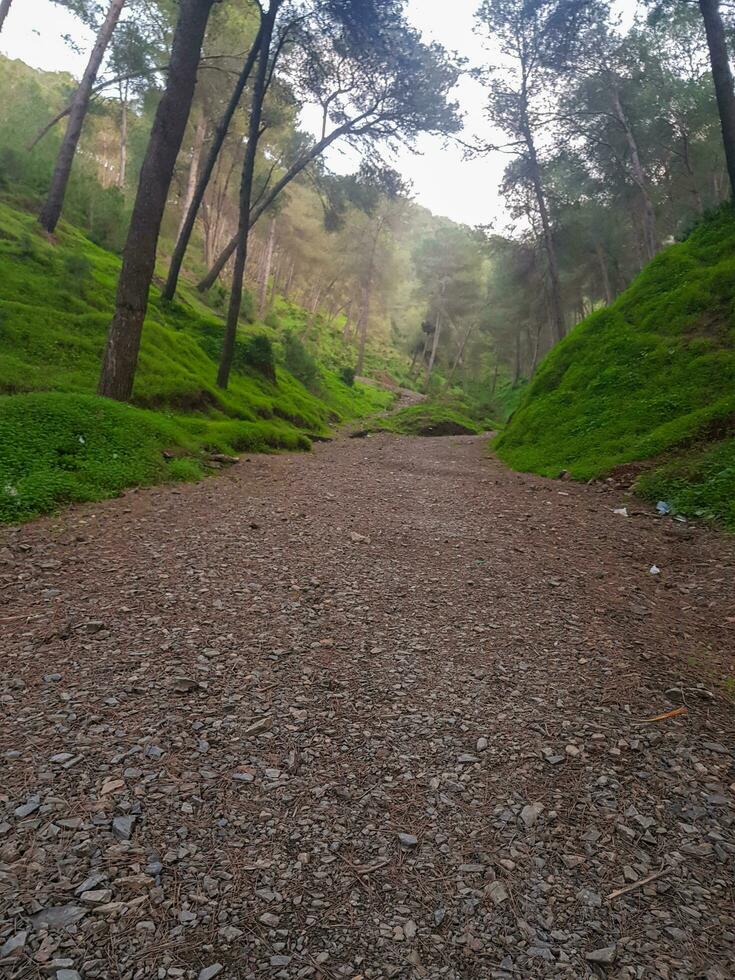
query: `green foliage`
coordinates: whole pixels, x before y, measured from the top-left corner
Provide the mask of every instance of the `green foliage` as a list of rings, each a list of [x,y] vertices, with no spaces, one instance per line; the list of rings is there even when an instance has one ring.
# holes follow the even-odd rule
[[[237,344],[237,368],[227,393],[217,388],[215,380],[223,323],[203,307],[196,295],[184,289],[182,303],[164,306],[153,292],[145,326],[133,407],[94,397],[107,324],[113,307],[119,260],[64,223],[54,245],[41,234],[33,216],[0,203],[0,397],[0,453],[0,522],[24,520],[69,501],[98,499],[118,493],[126,486],[168,479],[195,479],[202,473],[202,453],[309,449],[311,435],[326,434],[329,424],[378,412],[391,401],[388,392],[357,384],[348,390],[337,373],[319,367],[304,347],[301,365],[313,365],[319,382],[318,398],[284,366],[275,385],[273,340],[262,327],[240,333]],[[175,459],[164,460],[162,449],[173,449]]]
[[[347,366],[349,367],[344,367],[340,370],[339,375],[344,384],[349,387],[353,387],[355,382],[355,368]]]
[[[564,468],[580,480],[602,475],[616,466],[667,454],[667,465],[640,481],[645,493],[677,497],[683,509],[703,509],[729,520],[725,497],[735,495],[730,443],[698,457],[707,442],[719,437],[735,417],[735,217],[730,207],[713,214],[683,243],[671,246],[646,267],[625,293],[612,306],[594,313],[576,327],[544,360],[507,429],[495,443],[499,456],[514,467],[554,476]],[[692,490],[684,492],[690,457],[698,459]]]
[[[373,431],[378,430],[392,432],[397,434],[427,436],[458,435],[478,434],[483,431],[483,427],[465,415],[445,404],[434,402],[423,402],[419,404],[407,407],[392,415],[371,422],[370,427]]]
[[[312,390],[317,386],[319,375],[319,369],[316,361],[296,334],[288,331],[283,338],[283,355],[285,368],[308,389]]]

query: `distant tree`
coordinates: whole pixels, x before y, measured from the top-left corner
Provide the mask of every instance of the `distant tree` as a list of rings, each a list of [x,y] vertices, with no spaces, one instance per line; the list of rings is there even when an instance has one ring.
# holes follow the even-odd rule
[[[71,103],[67,128],[59,150],[47,198],[39,216],[39,222],[47,232],[53,233],[60,218],[68,182],[95,80],[101,64],[126,0],[111,0],[107,13],[100,27],[86,68]]]
[[[250,228],[279,195],[300,174],[340,138],[368,156],[379,142],[394,144],[401,141],[411,144],[421,132],[449,134],[461,128],[456,105],[448,98],[460,73],[438,44],[425,45],[402,14],[402,5],[391,0],[372,9],[368,2],[363,10],[351,0],[343,5],[337,0],[329,0],[304,44],[295,45],[288,74],[299,102],[321,105],[323,115],[322,136],[310,146],[302,149],[287,169],[251,211]],[[235,250],[238,238],[234,235],[198,286],[201,292],[211,288]],[[341,18],[346,10],[351,17],[348,28]]]
[[[270,0],[268,8],[262,11],[257,66],[250,107],[248,134],[240,186],[238,232],[236,238],[235,260],[224,337],[217,378],[217,383],[223,390],[227,388],[232,365],[238,324],[242,302],[242,294],[248,247],[251,208],[258,144],[261,134],[261,122],[269,75],[274,70],[280,41],[276,40],[275,52],[271,50],[273,46],[277,16],[285,0]]]
[[[726,33],[721,14],[719,0],[699,0],[699,5],[706,33],[710,62],[718,109],[731,192],[731,196],[735,197],[735,94],[726,37]]]
[[[165,91],[157,109],[142,169],[124,251],[122,267],[118,282],[115,313],[109,328],[98,389],[99,394],[120,400],[128,400],[132,392],[150,286],[154,270],[159,232],[177,156],[183,139],[193,97],[202,43],[214,0],[180,0]]]

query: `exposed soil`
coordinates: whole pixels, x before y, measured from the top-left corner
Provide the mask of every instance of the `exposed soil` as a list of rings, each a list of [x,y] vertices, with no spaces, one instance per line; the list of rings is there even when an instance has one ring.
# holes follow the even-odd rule
[[[615,490],[512,474],[486,456],[482,437],[423,439],[382,435],[319,446],[311,456],[252,457],[204,484],[144,490],[0,534],[2,656],[0,826],[0,972],[9,977],[112,978],[477,978],[502,977],[728,978],[735,975],[733,714],[724,681],[735,674],[735,543],[709,530],[682,528]],[[683,703],[688,713],[645,722]]]

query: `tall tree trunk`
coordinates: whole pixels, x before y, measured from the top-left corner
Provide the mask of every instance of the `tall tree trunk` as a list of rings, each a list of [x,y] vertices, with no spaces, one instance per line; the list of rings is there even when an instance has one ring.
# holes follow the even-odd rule
[[[521,375],[521,341],[520,332],[517,332],[515,338],[515,360],[513,384],[514,386],[519,382]]]
[[[275,240],[276,224],[275,218],[271,218],[269,233],[260,275],[259,310],[259,316],[262,321],[266,313],[268,296],[268,286],[270,278]]]
[[[172,300],[175,294],[183,261],[205,193],[234,115],[256,60],[260,46],[261,34],[259,30],[245,61],[227,106],[216,128],[208,154],[196,185],[192,199],[181,226],[172,257],[166,282],[162,294],[165,300]]]
[[[157,109],[143,164],[123,255],[122,267],[118,283],[115,314],[109,328],[98,390],[99,394],[126,401],[131,396],[137,363],[143,324],[147,308],[149,289],[154,270],[158,237],[176,160],[184,135],[193,97],[202,42],[214,0],[180,0],[166,87]]]
[[[370,314],[372,288],[375,270],[375,264],[378,241],[385,221],[381,216],[377,221],[376,228],[372,243],[366,281],[364,285],[363,302],[359,326],[359,341],[358,356],[355,372],[358,377],[363,373]]]
[[[643,232],[645,253],[649,261],[655,256],[658,250],[658,244],[655,212],[648,188],[648,182],[640,158],[638,145],[623,107],[617,87],[613,82],[610,86],[610,92],[613,109],[616,117],[624,133],[630,155],[632,175],[641,195],[643,206]]]
[[[727,168],[732,196],[735,197],[735,96],[728,52],[724,25],[721,17],[719,0],[699,0],[699,5],[704,23],[708,46],[713,79],[722,133]]]
[[[439,341],[441,333],[442,322],[440,314],[437,314],[435,324],[431,352],[428,364],[426,368],[424,383],[425,387],[428,386],[434,368]]]
[[[355,370],[355,375],[359,377],[363,375],[366,349],[366,343],[368,334],[371,302],[371,285],[366,283],[363,288],[363,299],[358,326],[359,341],[358,354]]]
[[[120,144],[119,163],[118,186],[120,189],[124,189],[127,175],[127,153],[128,131],[128,117],[127,84],[124,90],[121,88],[120,94],[121,104],[120,129]]]
[[[470,324],[466,331],[462,340],[456,356],[447,378],[447,388],[453,379],[453,378],[457,368],[462,362],[466,345],[474,329],[475,324]]]
[[[497,387],[497,383],[499,370],[499,361],[500,360],[496,359],[494,368],[493,379],[491,389],[491,396],[494,396]]]
[[[523,131],[527,149],[533,186],[542,227],[544,247],[546,253],[551,293],[550,297],[553,329],[556,341],[560,341],[565,336],[565,329],[557,255],[541,174],[534,138],[530,125],[524,115]]]
[[[120,15],[125,0],[111,0],[105,19],[98,34],[86,68],[72,101],[66,132],[58,153],[49,191],[47,198],[39,216],[39,222],[47,232],[53,233],[60,217],[70,174],[88,108],[92,90],[98,71]]]
[[[334,142],[353,128],[357,120],[351,120],[336,129],[326,137],[318,142],[306,153],[298,159],[251,211],[249,227],[251,230],[258,220],[288,184],[303,171],[310,162],[318,157]],[[224,248],[209,271],[197,285],[197,289],[201,292],[206,292],[215,282],[225,267],[237,247],[237,235],[235,235]]]
[[[6,18],[10,9],[12,0],[0,0],[0,30],[1,32]]]
[[[600,242],[596,240],[595,247],[595,251],[600,271],[602,281],[606,304],[609,305],[613,302],[613,296],[610,281],[607,258],[604,248]]]
[[[261,32],[260,49],[251,105],[246,151],[242,174],[239,202],[239,221],[231,290],[223,344],[217,378],[218,387],[227,389],[233,358],[239,317],[242,301],[243,280],[247,256],[253,183],[258,144],[260,135],[263,102],[265,97],[271,43],[280,0],[271,0],[270,5],[261,22]]]
[[[186,189],[179,226],[177,233],[177,241],[181,234],[196,190],[202,151],[206,135],[207,121],[203,110],[195,128],[193,144]]]

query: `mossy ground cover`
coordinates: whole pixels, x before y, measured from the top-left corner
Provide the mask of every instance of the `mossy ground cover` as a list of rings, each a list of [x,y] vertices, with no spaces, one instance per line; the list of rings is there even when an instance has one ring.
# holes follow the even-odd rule
[[[638,488],[647,496],[670,500],[680,512],[715,517],[735,529],[735,440],[724,438],[735,422],[735,215],[729,205],[704,220],[686,241],[670,246],[648,265],[615,303],[583,320],[545,359],[506,429],[494,443],[499,456],[513,468],[554,476],[567,469],[574,478],[588,479],[608,473],[618,466],[651,459],[661,460],[659,467],[647,468]]]
[[[397,434],[430,436],[479,434],[489,428],[471,418],[456,408],[440,402],[423,402],[418,404],[409,406],[395,413],[382,418],[371,420],[368,427],[372,431],[385,431]]]
[[[261,372],[242,365],[234,372],[227,393],[215,387],[216,357],[223,321],[186,285],[178,303],[164,307],[153,288],[144,334],[132,405],[117,405],[95,396],[101,354],[113,305],[120,259],[90,242],[76,229],[63,224],[55,241],[46,240],[31,214],[0,203],[0,523],[24,520],[73,500],[100,499],[131,485],[200,475],[203,453],[308,449],[311,436],[326,435],[331,424],[384,411],[392,399],[388,392],[362,384],[346,385],[336,372],[317,359],[307,385],[287,370],[283,362],[284,338],[292,323],[277,331],[256,323],[243,328],[243,334],[273,334],[275,354],[275,383]],[[162,457],[164,448],[176,451],[171,462]]]

